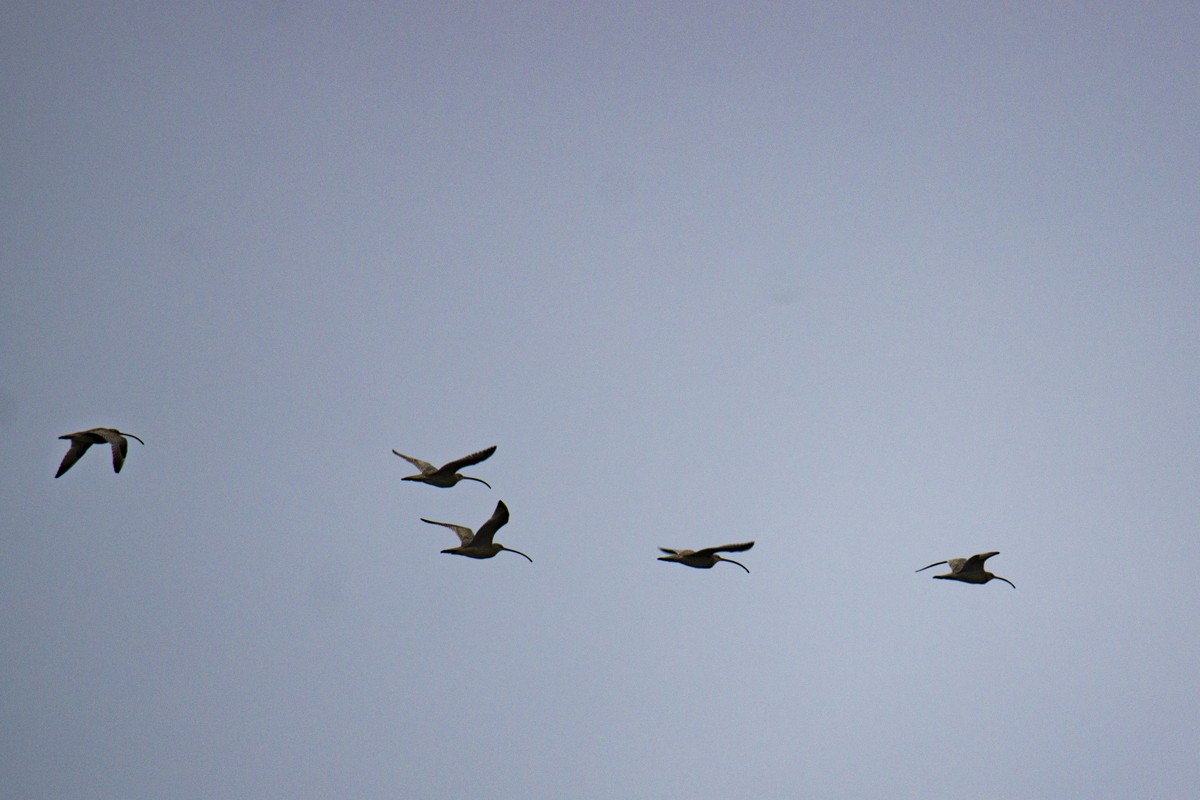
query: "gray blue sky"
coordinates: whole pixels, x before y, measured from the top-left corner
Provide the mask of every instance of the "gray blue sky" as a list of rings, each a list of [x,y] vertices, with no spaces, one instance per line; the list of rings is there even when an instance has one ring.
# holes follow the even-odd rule
[[[143,4],[27,3],[10,6],[0,36],[4,204],[0,210],[0,422],[10,447],[0,471],[0,781],[11,798],[832,798],[949,796],[965,783],[983,797],[1188,798],[1200,780],[1198,728],[1200,395],[1200,12],[1194,4],[486,4]],[[497,539],[529,554],[477,561],[439,554],[454,538],[420,516],[478,526],[502,498],[513,514]],[[471,472],[491,482],[443,490],[399,481],[411,471],[390,449],[441,462],[496,443],[497,455]],[[55,481],[66,432],[111,425],[140,435],[119,477],[100,447]],[[999,549],[989,567],[1017,584],[959,585],[912,572],[935,560]],[[756,539],[737,567],[701,571],[655,561],[658,546],[696,547]]]

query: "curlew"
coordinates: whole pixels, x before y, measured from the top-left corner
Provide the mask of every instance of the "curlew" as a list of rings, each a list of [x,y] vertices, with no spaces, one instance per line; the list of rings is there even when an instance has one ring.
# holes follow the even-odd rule
[[[72,467],[93,444],[111,443],[114,472],[119,473],[122,468],[128,447],[126,436],[132,437],[144,445],[144,441],[135,435],[112,428],[96,428],[61,436],[60,439],[71,441],[71,446],[65,455],[55,476],[57,479]]]
[[[509,521],[509,510],[503,501],[499,501],[491,517],[476,531],[464,526],[422,518],[420,521],[449,528],[457,534],[461,543],[459,547],[449,548],[440,552],[459,555],[477,559],[491,558],[503,551],[513,552],[527,559],[532,563],[532,559],[526,554],[493,541],[494,534]]]
[[[744,543],[724,545],[695,551],[691,550],[677,550],[660,547],[661,552],[669,554],[658,558],[658,560],[679,563],[696,568],[708,569],[723,561],[737,565],[749,573],[748,569],[742,564],[732,559],[722,557],[719,552],[739,552],[748,550],[753,547],[754,541]]]
[[[943,564],[948,564],[951,571],[946,574],[933,576],[939,579],[955,580],[975,584],[985,584],[994,579],[998,579],[1007,583],[1015,589],[1015,585],[1007,579],[984,570],[984,562],[989,558],[999,554],[999,550],[975,555],[968,558],[956,558],[937,562],[915,571],[919,572]]]
[[[490,484],[481,479],[463,475],[458,473],[459,469],[479,463],[490,457],[497,450],[494,445],[485,449],[459,459],[447,463],[439,468],[435,468],[432,464],[403,454],[393,449],[394,454],[410,462],[420,470],[420,474],[405,477],[401,480],[421,482],[434,486],[445,488],[452,487],[461,480],[472,480],[482,483],[490,488]]]

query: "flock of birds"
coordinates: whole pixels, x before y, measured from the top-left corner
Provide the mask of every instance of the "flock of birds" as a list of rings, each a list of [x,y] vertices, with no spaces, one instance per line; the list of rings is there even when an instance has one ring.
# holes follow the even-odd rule
[[[494,541],[494,535],[509,521],[509,509],[503,501],[499,501],[490,517],[477,530],[461,525],[422,518],[423,522],[448,528],[459,537],[460,546],[443,549],[442,553],[481,559],[491,558],[503,551],[511,552],[533,561],[527,554]],[[114,472],[120,473],[128,450],[128,436],[146,444],[136,435],[113,428],[94,428],[89,430],[63,435],[58,438],[72,442],[54,477],[59,478],[76,463],[93,444],[111,444]],[[430,463],[392,450],[395,455],[413,464],[420,473],[405,477],[401,480],[419,482],[441,488],[450,488],[465,480],[480,482],[490,489],[491,485],[482,479],[461,474],[459,470],[480,463],[492,456],[497,449],[494,445],[437,467]],[[745,564],[719,554],[727,552],[743,552],[753,548],[754,541],[705,548],[700,550],[659,548],[664,554],[657,560],[682,564],[694,568],[709,569],[721,562],[733,563],[749,573]],[[934,563],[915,571],[919,572],[943,564],[948,565],[950,572],[933,577],[937,579],[954,580],[974,584],[985,584],[994,579],[1004,581],[1015,589],[1015,584],[984,569],[984,561],[1000,553],[993,551],[964,558],[954,558]]]

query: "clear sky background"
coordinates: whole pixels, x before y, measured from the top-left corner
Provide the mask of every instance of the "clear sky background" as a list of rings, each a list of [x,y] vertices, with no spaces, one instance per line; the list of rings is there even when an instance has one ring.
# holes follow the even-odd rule
[[[24,800],[210,798],[931,798],[969,791],[982,797],[1190,798],[1200,780],[1200,543],[1200,144],[1200,8],[1195,4],[945,3],[901,4],[205,4],[12,3],[0,28],[2,88],[0,423],[9,450],[0,465],[0,774],[4,796]],[[438,553],[455,539],[420,516],[478,526],[502,498],[513,514],[497,540],[530,554],[475,561]],[[139,435],[119,476],[99,447],[57,481],[61,433],[112,425]],[[439,489],[399,480],[413,471],[391,448],[439,463],[496,443],[497,454],[469,472],[491,482]],[[1017,586],[953,584],[914,570],[936,560],[999,549],[988,566]],[[657,561],[657,546],[695,548],[750,539],[745,565],[702,571]]]

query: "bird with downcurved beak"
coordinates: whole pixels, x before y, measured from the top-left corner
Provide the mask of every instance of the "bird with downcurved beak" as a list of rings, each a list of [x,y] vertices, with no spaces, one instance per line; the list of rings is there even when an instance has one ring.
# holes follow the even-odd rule
[[[493,541],[494,534],[509,521],[509,511],[504,502],[499,501],[491,517],[476,531],[464,526],[422,518],[423,522],[446,527],[454,531],[460,539],[460,546],[443,550],[442,553],[459,555],[477,559],[491,558],[503,551],[513,552],[527,559],[532,563],[532,559],[526,554]]]
[[[119,473],[122,468],[128,448],[127,436],[135,439],[144,445],[144,441],[135,435],[112,428],[97,428],[65,435],[58,437],[63,440],[70,440],[71,444],[58,469],[55,478],[60,477],[74,465],[93,444],[111,443],[114,472]]]
[[[420,470],[419,474],[405,477],[401,480],[419,482],[443,488],[452,487],[462,480],[470,480],[482,483],[490,489],[491,485],[481,479],[463,475],[458,473],[459,469],[479,463],[490,457],[496,451],[496,445],[484,449],[459,459],[447,463],[440,467],[434,467],[431,463],[405,455],[393,449],[395,455],[408,461]]]
[[[984,570],[984,562],[989,558],[999,554],[999,550],[985,553],[977,554],[967,558],[955,558],[936,562],[914,572],[919,572],[938,565],[947,564],[950,568],[951,572],[940,575],[935,575],[934,578],[960,581],[973,584],[985,584],[994,579],[998,579],[1007,583],[1015,589],[1015,585],[1007,579]]]
[[[733,563],[749,573],[749,569],[739,562],[719,555],[720,552],[740,552],[748,550],[753,547],[754,541],[750,542],[713,547],[695,551],[691,550],[678,550],[660,547],[660,551],[669,554],[658,558],[658,560],[679,563],[695,568],[709,569],[721,562]]]

